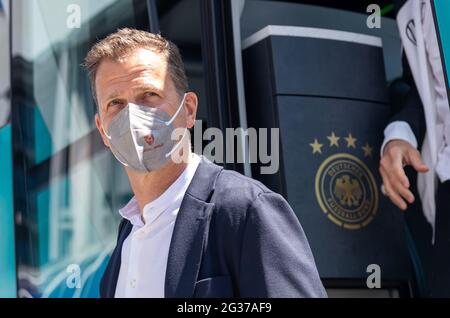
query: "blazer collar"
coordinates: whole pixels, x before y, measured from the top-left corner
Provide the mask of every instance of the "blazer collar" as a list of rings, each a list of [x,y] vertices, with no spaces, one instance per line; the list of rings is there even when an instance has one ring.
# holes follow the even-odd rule
[[[200,268],[204,244],[208,231],[211,213],[214,206],[210,201],[213,194],[216,181],[219,174],[223,168],[218,166],[203,158],[186,192],[176,219],[169,251],[165,282],[165,298],[173,298],[192,297],[194,293],[194,287]]]
[[[125,240],[128,236],[132,229],[132,223],[126,219],[123,219],[121,224],[119,227],[119,234],[116,247],[111,255],[110,260],[104,274],[103,280],[105,281],[105,286],[101,286],[102,290],[104,287],[104,295],[100,295],[103,297],[110,298],[114,298],[117,282],[121,264],[121,257],[122,247]]]

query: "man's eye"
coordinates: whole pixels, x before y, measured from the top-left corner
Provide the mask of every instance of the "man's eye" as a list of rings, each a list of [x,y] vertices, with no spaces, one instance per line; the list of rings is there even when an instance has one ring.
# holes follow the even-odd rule
[[[147,97],[157,96],[159,95],[153,92],[146,92],[145,95]]]
[[[124,103],[120,100],[111,100],[113,101],[109,102],[108,106],[119,106],[123,104]]]

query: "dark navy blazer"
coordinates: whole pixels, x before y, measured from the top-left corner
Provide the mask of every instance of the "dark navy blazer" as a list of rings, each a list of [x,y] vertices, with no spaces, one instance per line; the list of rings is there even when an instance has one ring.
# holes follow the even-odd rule
[[[320,280],[310,248],[302,228],[296,216],[284,198],[266,188],[263,184],[233,171],[229,171],[204,159],[202,159],[183,199],[175,224],[169,252],[165,281],[165,296],[181,298],[200,297],[326,297],[326,293]],[[114,297],[121,261],[122,244],[132,229],[131,223],[124,218],[120,224],[117,243],[100,284],[100,296],[105,297]]]

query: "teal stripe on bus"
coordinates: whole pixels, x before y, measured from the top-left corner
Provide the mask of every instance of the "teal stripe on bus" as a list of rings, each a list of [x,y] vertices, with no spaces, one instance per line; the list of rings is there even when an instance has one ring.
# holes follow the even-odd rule
[[[435,9],[438,22],[439,31],[441,39],[442,50],[444,55],[444,59],[446,70],[447,76],[447,80],[450,81],[450,20],[450,0],[435,0],[434,5],[435,3]],[[447,81],[447,87],[450,87],[450,83]]]
[[[16,297],[16,271],[15,260],[14,241],[13,196],[12,156],[11,123],[0,129],[0,169],[1,173],[0,184],[0,297]]]

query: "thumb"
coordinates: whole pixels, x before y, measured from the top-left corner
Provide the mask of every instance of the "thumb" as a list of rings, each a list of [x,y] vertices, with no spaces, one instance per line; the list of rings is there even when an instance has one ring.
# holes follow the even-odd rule
[[[412,149],[408,151],[408,161],[407,163],[412,166],[418,172],[423,173],[428,172],[429,169],[427,165],[424,164],[421,158],[421,156],[418,150],[414,149]]]

